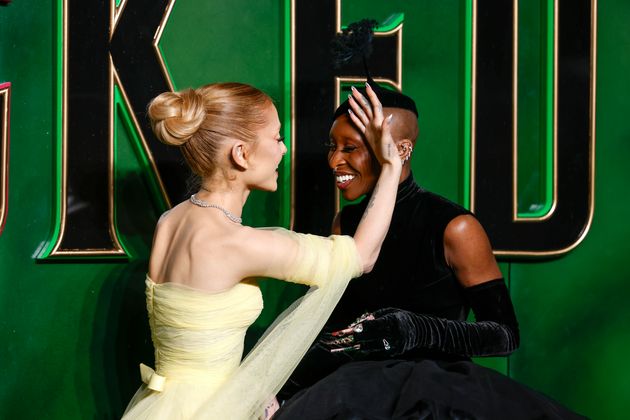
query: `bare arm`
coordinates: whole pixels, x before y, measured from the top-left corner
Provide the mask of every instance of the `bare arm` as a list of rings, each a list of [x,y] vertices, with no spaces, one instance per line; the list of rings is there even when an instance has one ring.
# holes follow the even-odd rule
[[[381,166],[381,171],[368,205],[354,235],[354,240],[362,265],[362,272],[370,272],[378,257],[382,243],[389,228],[395,202],[398,184],[402,168],[402,163],[391,134],[390,123],[392,118],[384,118],[381,104],[373,90],[367,86],[368,102],[356,89],[350,102],[352,110],[350,117],[365,138]],[[291,238],[274,231],[259,231],[255,229],[247,232],[247,238],[240,241],[247,248],[245,261],[247,268],[242,277],[261,275],[282,279],[286,279],[287,262],[300,257],[295,243]],[[337,220],[336,234],[340,231]]]
[[[502,277],[491,248],[490,242],[481,224],[472,215],[463,215],[455,218],[448,224],[444,234],[444,251],[447,264],[454,270],[455,274],[462,286],[469,287]]]
[[[363,264],[363,272],[371,271],[378,257],[384,239],[389,228],[395,203],[398,184],[402,168],[402,164],[391,134],[391,116],[384,118],[381,104],[373,90],[368,85],[366,90],[371,103],[369,103],[355,88],[349,101],[351,106],[350,118],[364,135],[375,155],[381,165],[381,172],[366,209],[354,235],[354,239]]]

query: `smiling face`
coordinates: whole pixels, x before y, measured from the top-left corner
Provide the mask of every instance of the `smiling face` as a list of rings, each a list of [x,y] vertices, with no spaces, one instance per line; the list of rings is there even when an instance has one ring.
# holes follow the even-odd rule
[[[250,165],[248,169],[248,183],[251,188],[267,191],[274,191],[277,189],[278,167],[287,149],[284,143],[284,138],[280,136],[280,130],[281,126],[275,106],[271,102],[265,111],[265,122],[264,126],[257,130],[257,137],[255,142],[252,146],[252,152],[248,161]]]
[[[330,147],[328,155],[328,163],[336,178],[336,184],[345,199],[352,201],[372,191],[377,181],[381,170],[377,160],[362,136],[346,114],[340,116],[334,121],[330,131]]]

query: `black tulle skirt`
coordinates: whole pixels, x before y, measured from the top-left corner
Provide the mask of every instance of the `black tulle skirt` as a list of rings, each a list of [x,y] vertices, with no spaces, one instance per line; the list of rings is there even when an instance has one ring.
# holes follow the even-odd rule
[[[345,365],[307,389],[301,391],[288,400],[276,414],[273,420],[346,419],[366,420],[397,419],[584,419],[547,397],[491,369],[485,368],[468,361],[446,362],[430,360],[413,361],[389,360],[356,362]]]

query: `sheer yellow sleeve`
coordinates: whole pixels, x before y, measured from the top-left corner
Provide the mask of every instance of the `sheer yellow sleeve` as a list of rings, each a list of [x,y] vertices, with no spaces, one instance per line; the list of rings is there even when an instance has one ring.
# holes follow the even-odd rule
[[[298,233],[280,228],[262,228],[288,237],[294,242],[296,251],[290,260],[285,260],[283,270],[279,278],[290,282],[314,286],[324,286],[330,281],[334,281],[336,273],[340,274],[347,270],[351,271],[350,278],[360,275],[360,259],[353,238],[346,236],[332,235],[327,238],[315,235]]]
[[[362,264],[353,239],[347,236],[333,236],[326,238],[278,229],[280,233],[290,236],[297,243],[298,251],[295,258],[286,264],[285,280],[312,285],[307,294],[294,303],[278,317],[243,361],[234,375],[207,401],[200,407],[194,418],[213,418],[246,419],[257,418],[262,414],[263,406],[268,399],[277,393],[308,349],[327,320],[343,293],[350,279],[361,275]]]

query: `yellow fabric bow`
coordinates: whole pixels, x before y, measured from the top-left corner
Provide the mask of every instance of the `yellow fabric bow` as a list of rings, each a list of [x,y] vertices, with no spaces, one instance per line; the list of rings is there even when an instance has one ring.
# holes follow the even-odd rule
[[[151,368],[141,363],[140,366],[140,372],[142,380],[147,386],[149,389],[160,392],[163,391],[166,377],[159,375]]]

